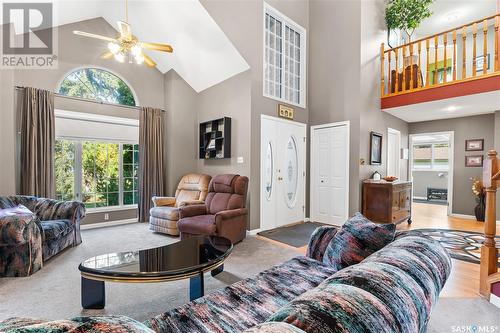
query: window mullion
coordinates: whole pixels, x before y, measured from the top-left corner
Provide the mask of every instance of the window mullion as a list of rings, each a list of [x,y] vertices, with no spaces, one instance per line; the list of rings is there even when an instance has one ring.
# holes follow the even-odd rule
[[[82,143],[79,139],[79,141],[75,141],[75,175],[74,182],[76,198],[79,200],[83,200],[82,191]]]
[[[285,54],[284,50],[285,44],[285,28],[286,24],[283,19],[281,25],[281,47],[280,52],[281,54],[280,59],[281,63],[280,80],[280,99],[283,99],[284,85],[284,81],[285,61]]]
[[[119,205],[122,206],[124,205],[123,198],[123,183],[124,179],[123,174],[123,144],[121,143],[119,143]]]

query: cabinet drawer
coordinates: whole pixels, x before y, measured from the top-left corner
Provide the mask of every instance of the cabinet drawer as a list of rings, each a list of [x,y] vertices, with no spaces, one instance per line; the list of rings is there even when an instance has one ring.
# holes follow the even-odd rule
[[[408,210],[400,210],[396,212],[393,212],[392,221],[394,223],[400,222],[401,221],[409,217],[410,217],[410,211]]]

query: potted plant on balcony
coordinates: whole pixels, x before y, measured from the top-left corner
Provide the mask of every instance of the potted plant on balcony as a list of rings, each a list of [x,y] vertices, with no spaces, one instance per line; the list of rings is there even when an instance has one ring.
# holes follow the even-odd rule
[[[405,36],[401,36],[400,42],[410,42],[414,32],[426,18],[430,17],[432,14],[430,7],[434,0],[387,0],[385,11],[385,19],[387,27],[387,33],[388,45],[392,48],[390,44],[390,33],[399,30]]]
[[[482,181],[481,180],[476,178],[472,178],[472,191],[475,196],[476,196],[476,200],[477,204],[474,210],[477,222],[478,221],[484,222],[485,220],[485,203],[486,205],[485,198],[485,188]]]

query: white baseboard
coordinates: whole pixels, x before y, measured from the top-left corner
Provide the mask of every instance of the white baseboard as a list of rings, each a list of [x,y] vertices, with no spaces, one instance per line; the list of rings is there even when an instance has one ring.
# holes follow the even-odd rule
[[[413,199],[422,200],[427,200],[427,197],[425,197],[413,196]]]
[[[500,297],[493,294],[491,294],[490,297],[490,303],[491,303],[497,307],[500,308]]]
[[[459,214],[454,213],[450,214],[451,217],[455,217],[458,218],[474,220],[476,219],[475,216],[471,215],[463,214]]]
[[[81,225],[80,229],[82,230],[86,230],[104,227],[107,227],[121,225],[133,223],[137,223],[138,219],[137,218],[133,218],[133,219],[120,220],[107,222],[94,223]]]
[[[260,228],[256,228],[258,229],[247,230],[247,234],[250,235],[255,235],[263,230]]]

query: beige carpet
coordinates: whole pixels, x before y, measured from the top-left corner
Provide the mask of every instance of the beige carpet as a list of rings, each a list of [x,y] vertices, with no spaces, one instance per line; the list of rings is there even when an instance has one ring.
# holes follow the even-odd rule
[[[0,278],[0,320],[14,316],[56,319],[68,318],[80,315],[105,314],[123,314],[142,321],[167,310],[188,302],[188,280],[181,281],[147,284],[106,283],[106,308],[102,310],[82,310],[80,304],[80,276],[77,267],[82,260],[95,255],[116,251],[122,251],[156,246],[176,242],[177,238],[151,233],[145,224],[132,224],[82,231],[83,243],[79,246],[65,251],[48,262],[41,271],[28,278]],[[299,254],[295,250],[276,245],[271,242],[251,236],[237,245],[225,264],[225,271],[215,278],[207,274],[205,278],[205,289],[206,293],[223,287],[287,260]],[[482,299],[461,299],[445,298],[440,300],[433,312],[429,325],[428,333],[452,332],[453,325],[487,325],[500,326],[500,310]]]

